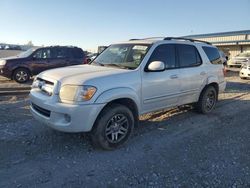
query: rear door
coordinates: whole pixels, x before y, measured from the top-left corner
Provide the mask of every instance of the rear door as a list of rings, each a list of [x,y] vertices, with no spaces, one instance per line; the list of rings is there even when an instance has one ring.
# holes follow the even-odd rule
[[[169,107],[176,105],[178,102],[178,97],[180,90],[179,71],[176,67],[176,53],[174,44],[163,44],[156,47],[150,58],[148,63],[155,61],[160,61],[164,62],[166,66],[166,70],[161,72],[147,72],[143,71],[142,76],[142,113],[144,113]]]
[[[69,52],[70,56],[68,63],[70,65],[77,65],[82,64],[84,63],[85,55],[82,49],[78,48],[70,48],[72,49],[68,49],[68,54]]]
[[[67,50],[67,48],[61,47],[54,47],[56,48],[52,48],[53,60],[51,63],[51,65],[53,68],[57,68],[62,67],[69,66],[69,58],[70,60],[69,54]]]
[[[180,92],[181,90],[180,97],[180,104],[184,104],[188,103],[195,102],[200,92],[202,86],[205,82],[207,77],[207,71],[202,64],[202,60],[200,55],[197,49],[194,45],[184,44],[176,44],[177,53],[179,70],[180,70]]]

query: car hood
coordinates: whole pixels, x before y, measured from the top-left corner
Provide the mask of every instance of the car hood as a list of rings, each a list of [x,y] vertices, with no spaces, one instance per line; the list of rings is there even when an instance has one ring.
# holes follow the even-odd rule
[[[39,74],[38,77],[46,79],[47,78],[55,80],[61,82],[63,85],[68,84],[80,84],[80,85],[84,83],[88,80],[92,80],[97,78],[104,77],[110,75],[118,74],[126,72],[129,72],[129,70],[116,68],[100,66],[88,65],[76,65],[78,66],[73,66],[61,68],[52,69],[47,71],[45,71]]]
[[[21,57],[23,58],[16,56],[11,56],[9,57],[1,58],[1,60],[11,61],[20,60],[18,61],[26,59],[26,58]]]

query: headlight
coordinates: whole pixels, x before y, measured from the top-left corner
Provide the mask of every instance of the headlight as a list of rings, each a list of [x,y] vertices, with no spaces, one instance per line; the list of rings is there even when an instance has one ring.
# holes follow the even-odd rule
[[[63,101],[78,102],[82,102],[90,100],[93,97],[97,90],[94,86],[83,86],[69,85],[65,85],[60,89],[59,96],[62,102]]]
[[[39,80],[37,80],[37,76],[36,76],[33,81],[32,86],[31,84],[31,88],[38,88],[39,84]]]
[[[0,60],[0,66],[4,66],[6,64],[6,60]]]

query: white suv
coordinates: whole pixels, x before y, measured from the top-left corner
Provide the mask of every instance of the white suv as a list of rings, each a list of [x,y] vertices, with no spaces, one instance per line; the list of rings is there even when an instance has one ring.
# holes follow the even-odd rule
[[[158,40],[150,38],[141,40],[133,39],[127,42],[111,45],[102,53],[89,65],[81,65],[54,69],[40,73],[34,80],[30,94],[31,106],[31,112],[36,119],[59,131],[70,132],[91,132],[92,138],[95,145],[105,149],[113,149],[123,144],[129,137],[133,131],[134,126],[138,123],[138,116],[150,112],[182,105],[187,104],[195,104],[195,107],[202,113],[209,113],[214,107],[218,98],[218,93],[224,91],[226,83],[224,77],[222,59],[217,48],[208,43],[189,39],[168,37]]]

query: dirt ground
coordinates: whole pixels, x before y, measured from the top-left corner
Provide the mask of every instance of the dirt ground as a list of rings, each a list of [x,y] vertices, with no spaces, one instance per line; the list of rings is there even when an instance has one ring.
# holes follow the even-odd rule
[[[134,134],[125,146],[115,151],[107,151],[97,150],[92,147],[87,134],[68,134],[55,131],[41,124],[33,119],[29,112],[29,100],[27,96],[0,97],[0,187],[104,187],[250,187],[250,80],[240,80],[236,74],[230,73],[227,78],[227,87],[226,92],[220,95],[216,109],[209,115],[197,114],[191,107],[187,106],[177,109],[148,114],[140,118],[140,124],[135,130]]]

